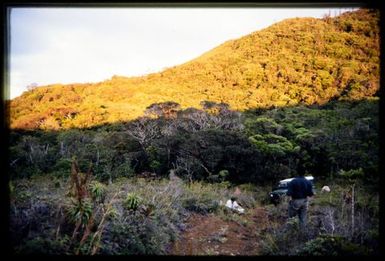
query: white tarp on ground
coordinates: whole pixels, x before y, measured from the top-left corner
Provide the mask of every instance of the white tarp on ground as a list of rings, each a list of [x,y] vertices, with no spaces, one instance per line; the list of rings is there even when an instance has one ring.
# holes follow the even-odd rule
[[[239,212],[240,213],[244,213],[244,209],[240,206],[239,205],[236,201],[231,201],[231,199],[230,199],[226,202],[225,206],[231,209]]]

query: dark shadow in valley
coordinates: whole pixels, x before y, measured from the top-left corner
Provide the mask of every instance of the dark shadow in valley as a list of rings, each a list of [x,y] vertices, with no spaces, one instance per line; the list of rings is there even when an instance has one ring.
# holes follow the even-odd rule
[[[322,105],[304,105],[263,109],[252,109],[242,112],[232,111],[227,104],[204,101],[201,109],[191,108],[181,110],[178,103],[172,102],[154,104],[148,107],[144,116],[132,121],[101,125],[83,129],[78,128],[56,131],[30,130],[14,130],[10,132],[9,171],[11,178],[28,177],[38,174],[44,174],[64,176],[69,175],[72,158],[77,157],[81,168],[86,168],[91,161],[94,166],[94,173],[102,182],[111,181],[118,177],[140,175],[156,177],[167,177],[171,168],[175,170],[177,175],[188,180],[206,180],[212,182],[229,181],[235,183],[257,183],[274,182],[278,179],[296,175],[299,171],[309,173],[321,177],[333,177],[342,169],[362,169],[369,179],[376,179],[378,173],[379,99],[369,99],[357,101],[332,101]]]

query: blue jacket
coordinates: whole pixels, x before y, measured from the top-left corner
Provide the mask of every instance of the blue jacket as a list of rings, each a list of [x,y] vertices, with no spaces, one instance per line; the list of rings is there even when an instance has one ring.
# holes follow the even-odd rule
[[[313,187],[311,182],[305,179],[305,177],[301,176],[302,177],[297,177],[292,180],[288,185],[288,188],[287,195],[292,197],[294,199],[303,199],[314,195],[313,191]]]

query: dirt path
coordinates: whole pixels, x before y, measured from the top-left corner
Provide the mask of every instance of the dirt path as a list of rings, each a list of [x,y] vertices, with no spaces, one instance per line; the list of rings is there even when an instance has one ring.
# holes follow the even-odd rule
[[[183,233],[180,239],[173,246],[170,254],[173,255],[258,255],[259,249],[260,231],[268,225],[268,221],[266,212],[264,208],[259,207],[248,211],[245,215],[239,216],[235,213],[229,214],[234,216],[226,217],[220,217],[213,214],[205,215],[193,214],[187,222],[187,229]]]

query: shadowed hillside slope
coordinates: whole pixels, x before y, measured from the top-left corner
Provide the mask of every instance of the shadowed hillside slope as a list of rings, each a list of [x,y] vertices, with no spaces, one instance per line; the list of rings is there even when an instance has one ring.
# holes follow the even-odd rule
[[[241,111],[252,108],[264,108],[274,106],[287,106],[299,104],[323,104],[331,100],[353,100],[376,96],[379,89],[379,12],[370,10],[363,9],[346,13],[334,18],[326,16],[322,19],[308,18],[288,19],[238,39],[229,41],[187,63],[167,69],[161,72],[139,77],[128,77],[115,76],[108,80],[98,83],[92,83],[42,86],[24,93],[10,102],[10,128],[33,129],[65,129],[75,127],[89,127],[105,123],[110,123],[134,119],[142,115],[148,106],[154,103],[172,101],[179,103],[182,109],[190,107],[201,107],[201,102],[206,100],[228,103],[232,109]]]

